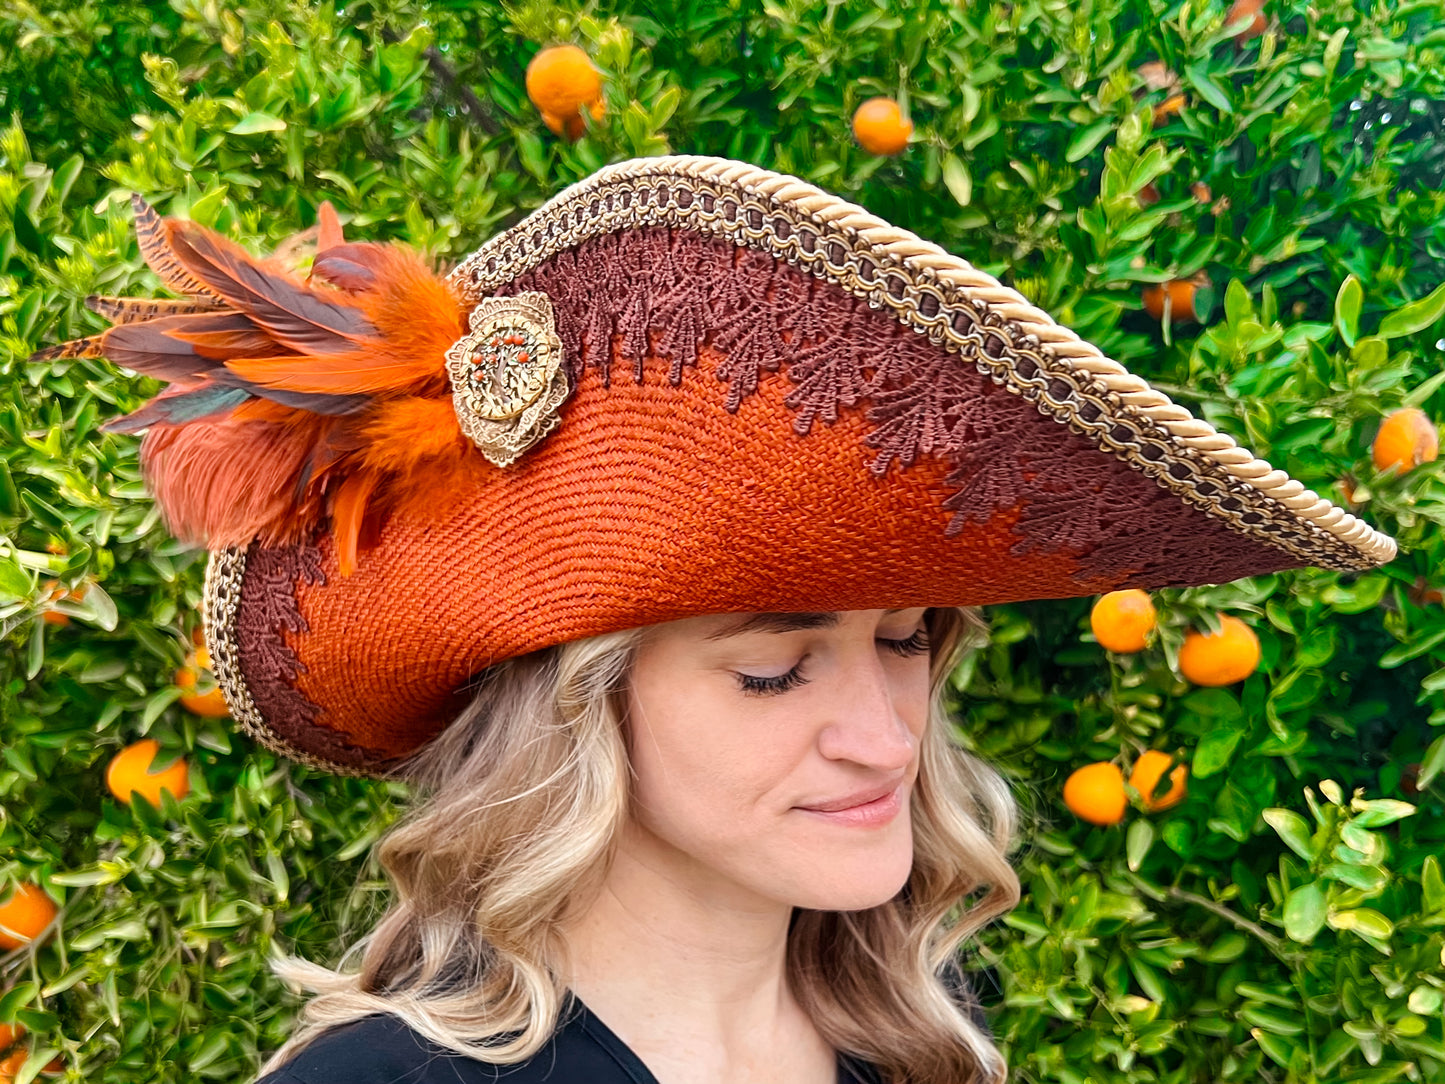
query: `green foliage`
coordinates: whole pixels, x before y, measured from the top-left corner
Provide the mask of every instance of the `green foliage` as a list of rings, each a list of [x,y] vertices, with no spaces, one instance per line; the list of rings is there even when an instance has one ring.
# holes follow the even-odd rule
[[[1407,404],[1440,416],[1445,319],[1445,2],[1270,2],[1265,35],[1237,43],[1218,0],[978,3],[862,0],[479,5],[397,0],[338,5],[262,0],[239,8],[202,0],[39,6],[23,0],[0,17],[0,375],[0,880],[41,882],[63,906],[48,936],[0,958],[0,1020],[24,1023],[38,1049],[63,1051],[69,1079],[119,1083],[244,1078],[285,1036],[295,1004],[266,970],[278,950],[330,959],[377,914],[385,886],[366,851],[394,814],[400,787],[317,776],[181,709],[172,680],[197,622],[201,561],[165,536],[139,482],[134,440],[102,434],[99,425],[155,389],[93,360],[29,363],[32,349],[101,326],[80,304],[85,294],[152,291],[129,230],[129,191],[261,247],[308,225],[328,198],[357,238],[397,237],[454,260],[606,161],[675,150],[743,158],[814,181],[970,258],[1273,463],[1401,539],[1400,559],[1362,576],[1306,571],[1215,588],[1159,592],[1159,642],[1139,656],[1109,656],[1091,640],[1085,600],[996,607],[992,641],[955,676],[965,739],[1014,778],[1030,816],[1020,863],[1025,900],[979,951],[997,977],[993,1022],[1019,1080],[1071,1083],[1438,1081],[1445,1077],[1445,809],[1445,610],[1440,603],[1445,491],[1438,462],[1399,476],[1374,470],[1367,451],[1381,415]],[[1184,804],[1106,830],[1075,821],[1059,801],[1063,777],[1091,759],[1132,759],[1153,747],[1192,768]],[[559,39],[582,43],[604,71],[607,115],[572,145],[552,138],[524,96],[523,71],[535,49]],[[1231,689],[1192,689],[1172,668],[1184,629],[1224,610],[1249,619],[1263,643],[1261,672]],[[190,760],[192,792],[179,803],[120,805],[104,789],[105,762],[142,734]],[[874,158],[848,137],[852,109],[875,93],[898,97],[918,128],[904,155]],[[1141,286],[1199,275],[1199,324],[1143,313]],[[1135,71],[1157,59],[1177,74],[1184,108],[1168,114]]]

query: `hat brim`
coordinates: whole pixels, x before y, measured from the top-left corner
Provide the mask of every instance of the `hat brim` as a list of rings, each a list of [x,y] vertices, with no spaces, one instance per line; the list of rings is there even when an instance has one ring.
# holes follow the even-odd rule
[[[234,549],[213,556],[206,601],[211,656],[237,721],[249,734],[285,755],[331,771],[378,775],[399,764],[456,716],[468,679],[498,660],[572,639],[704,613],[977,604],[1217,582],[1305,565],[1355,571],[1390,560],[1394,542],[1260,460],[966,261],[800,180],[724,159],[678,156],[618,163],[573,186],[469,257],[451,276],[468,300],[538,291],[552,302],[571,386],[558,429],[513,465],[499,469],[478,455],[475,473],[446,493],[419,494],[389,518],[351,576],[340,576],[329,534],[306,546]]]

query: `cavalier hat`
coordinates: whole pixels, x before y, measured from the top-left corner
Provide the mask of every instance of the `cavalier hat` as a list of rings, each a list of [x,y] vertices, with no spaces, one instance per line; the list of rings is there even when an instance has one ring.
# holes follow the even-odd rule
[[[565,641],[707,613],[969,605],[1220,582],[1304,565],[1358,571],[1390,560],[1395,543],[1245,450],[964,259],[798,179],[724,158],[672,156],[618,162],[571,186],[441,277],[401,246],[346,243],[330,207],[323,207],[309,278],[247,252],[195,223],[161,218],[137,199],[140,249],[176,300],[93,299],[116,327],[41,354],[99,356],[170,382],[160,396],[111,428],[147,431],[141,462],[173,533],[211,548],[204,613],[213,665],[238,724],[280,754],[336,772],[379,775],[395,769],[457,716],[469,681],[490,664]]]

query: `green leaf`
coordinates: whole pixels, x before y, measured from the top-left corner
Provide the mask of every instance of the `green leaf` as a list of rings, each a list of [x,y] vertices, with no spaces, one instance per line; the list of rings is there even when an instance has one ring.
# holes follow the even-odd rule
[[[1276,1034],[1269,1030],[1257,1026],[1251,1029],[1251,1036],[1267,1056],[1282,1068],[1288,1068],[1295,1055],[1297,1047],[1287,1039]]]
[[[0,557],[0,599],[21,599],[29,596],[33,588],[33,582],[31,578],[11,556]]]
[[[1341,285],[1336,295],[1334,312],[1334,324],[1347,348],[1353,348],[1356,341],[1363,298],[1363,290],[1358,279],[1353,275],[1348,275]]]
[[[1385,338],[1393,338],[1416,333],[1432,326],[1445,314],[1445,283],[1426,296],[1385,316],[1380,324],[1379,335]]]
[[[1411,993],[1407,1002],[1408,1009],[1413,1013],[1429,1016],[1439,1013],[1445,1000],[1440,989],[1429,986],[1422,985],[1416,987]]]
[[[1422,790],[1430,786],[1439,774],[1445,770],[1445,735],[1441,735],[1430,744],[1423,758],[1417,781],[1417,787]]]
[[[1186,79],[1199,93],[1205,100],[1223,113],[1228,114],[1233,113],[1233,106],[1224,90],[1214,82],[1208,71],[1208,61],[1201,61],[1187,67],[1184,74]]]
[[[1422,868],[1422,887],[1425,909],[1430,912],[1445,912],[1445,876],[1442,876],[1440,858],[1434,854],[1426,858]]]
[[[967,207],[972,200],[972,182],[968,169],[956,154],[950,153],[944,157],[942,164],[942,176],[945,184],[959,206]]]
[[[1421,407],[1445,382],[1445,368],[1423,381],[1408,393],[1401,402],[1403,406]]]
[[[1440,628],[1428,635],[1403,643],[1382,655],[1378,664],[1382,669],[1391,669],[1430,651],[1445,641],[1445,628]]]
[[[34,981],[25,980],[17,983],[0,997],[0,1022],[14,1022],[16,1012],[23,1006],[29,1003],[37,995],[38,987]]]
[[[1311,836],[1308,823],[1303,816],[1289,809],[1276,807],[1263,810],[1262,817],[1279,836],[1283,842],[1302,858],[1312,863],[1318,853],[1318,849]]]
[[[1284,909],[1284,924],[1286,933],[1293,941],[1309,944],[1324,926],[1328,908],[1325,891],[1317,881],[1295,887],[1286,897]]]
[[[248,135],[262,133],[283,131],[288,127],[285,121],[268,113],[260,112],[250,112],[227,130],[228,134],[237,135]]]
[[[1244,731],[1237,727],[1224,727],[1214,729],[1205,734],[1195,752],[1192,765],[1192,773],[1195,777],[1202,778],[1215,774],[1229,763],[1235,749],[1244,735]]]
[[[1370,800],[1357,800],[1351,804],[1358,812],[1353,821],[1358,826],[1371,829],[1388,825],[1416,813],[1416,807],[1409,803],[1391,799],[1374,799]]]
[[[1126,847],[1127,863],[1130,870],[1137,872],[1152,846],[1155,838],[1155,832],[1152,824],[1149,820],[1141,818],[1131,823],[1126,836]]]
[[[1090,154],[1114,128],[1116,121],[1112,118],[1105,118],[1086,127],[1075,130],[1065,150],[1065,161],[1072,163],[1076,162]]]
[[[1379,912],[1369,908],[1355,908],[1331,912],[1326,919],[1332,928],[1343,931],[1352,931],[1371,938],[1382,941],[1388,940],[1394,932],[1394,924]]]

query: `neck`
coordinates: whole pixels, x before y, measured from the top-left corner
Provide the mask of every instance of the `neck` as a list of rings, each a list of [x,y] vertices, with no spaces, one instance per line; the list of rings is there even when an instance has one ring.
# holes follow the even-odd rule
[[[658,1070],[685,1050],[694,1065],[741,1068],[769,1047],[821,1043],[792,994],[786,978],[786,947],[791,908],[699,875],[651,834],[633,826],[627,829],[597,900],[567,928],[570,989],[664,1081],[672,1079]]]

